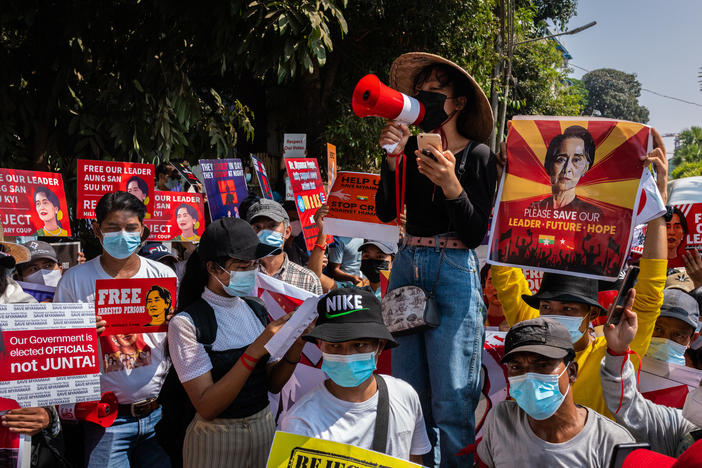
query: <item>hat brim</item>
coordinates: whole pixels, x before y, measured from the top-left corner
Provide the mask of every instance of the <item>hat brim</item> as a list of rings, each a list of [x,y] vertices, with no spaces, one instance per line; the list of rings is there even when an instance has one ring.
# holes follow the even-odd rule
[[[500,362],[503,364],[508,361],[511,356],[517,353],[526,352],[534,353],[554,359],[560,359],[565,357],[569,354],[569,350],[552,346],[544,345],[526,345],[513,349],[504,355]]]
[[[415,79],[422,69],[433,64],[443,64],[453,67],[467,79],[473,90],[473,95],[467,111],[468,116],[465,120],[462,132],[471,139],[480,142],[487,142],[493,129],[494,123],[492,108],[488,99],[483,91],[474,78],[465,70],[454,62],[434,54],[422,52],[410,52],[399,56],[393,63],[390,70],[390,86],[395,89],[405,94],[413,96]]]
[[[275,222],[279,223],[285,221],[286,218],[273,212],[259,212],[253,214],[255,215],[248,217],[247,222],[252,223],[256,218],[261,217],[268,218]],[[289,217],[287,220],[289,221]]]
[[[386,247],[381,245],[381,244],[371,241],[367,242],[365,242],[357,249],[360,253],[365,247],[373,245],[377,248],[383,253],[387,255],[392,255],[397,253],[391,250],[389,251],[388,252]]]
[[[25,247],[21,245],[15,243],[0,241],[0,249],[4,252],[10,255],[14,258],[14,264],[7,268],[11,268],[15,264],[19,264],[29,262],[31,259],[31,254],[29,250]]]
[[[582,303],[599,308],[604,312],[608,311],[601,306],[597,300],[590,298],[564,293],[555,293],[545,292],[543,293],[538,293],[533,295],[525,294],[521,296],[525,303],[535,309],[539,309],[541,299],[542,300],[549,300],[574,303]]]
[[[334,343],[370,338],[382,339],[386,341],[385,349],[397,347],[398,343],[384,325],[377,323],[324,323],[313,328],[308,334],[303,336],[302,339],[309,342],[315,342],[317,339]]]

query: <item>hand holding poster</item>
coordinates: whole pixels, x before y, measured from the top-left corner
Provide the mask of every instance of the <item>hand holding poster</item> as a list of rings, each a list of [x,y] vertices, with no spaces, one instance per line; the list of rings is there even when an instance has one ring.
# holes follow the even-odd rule
[[[343,236],[364,238],[393,243],[397,242],[399,238],[399,225],[392,223],[383,223],[377,218],[375,210],[375,194],[380,181],[380,175],[373,174],[343,171],[338,173],[338,175],[330,191],[328,200],[329,212],[325,219],[325,229],[328,234]]]
[[[145,222],[150,231],[148,240],[157,241],[198,242],[205,228],[203,195],[199,193],[181,192],[172,192],[156,191],[154,197],[153,217]]]
[[[258,159],[252,155],[251,156],[252,163],[261,189],[263,199],[264,198],[273,199],[272,191],[264,164]]]
[[[132,194],[145,204],[147,209],[147,218],[151,217],[152,209],[151,199],[154,193],[155,169],[153,164],[149,164],[109,161],[78,160],[78,170],[77,219],[90,219],[95,218],[95,208],[99,200],[104,194],[117,191],[125,191]]]
[[[248,196],[242,161],[238,159],[217,159],[213,160],[199,160],[207,195],[208,205],[212,221],[225,217],[239,217],[238,208],[239,203]]]
[[[640,193],[638,189],[643,170],[639,157],[647,152],[650,128],[636,123],[604,119],[525,117],[511,121],[507,142],[508,163],[501,182],[490,239],[489,263],[523,267],[559,273],[575,274],[597,279],[614,279],[618,274],[626,257],[631,240],[633,213],[637,212]]]
[[[108,323],[103,335],[129,334],[159,332],[167,332],[166,318],[173,313],[176,307],[176,277],[171,278],[140,278],[96,280],[95,307],[95,313]]]
[[[65,237],[71,235],[68,211],[61,173],[56,173],[6,169],[0,169],[0,223],[4,229],[4,235],[13,236],[48,236]]]
[[[316,159],[308,158],[291,158],[285,160],[286,167],[304,236],[306,244],[308,250],[312,250],[317,238],[318,230],[313,217],[319,207],[325,203],[325,196],[321,176],[318,167]]]

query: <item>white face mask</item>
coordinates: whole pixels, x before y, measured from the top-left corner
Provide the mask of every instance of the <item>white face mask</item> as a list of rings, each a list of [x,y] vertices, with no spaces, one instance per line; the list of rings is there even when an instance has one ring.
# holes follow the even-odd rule
[[[688,394],[682,411],[683,417],[697,426],[702,428],[702,387],[698,387],[692,392]]]
[[[50,270],[46,269],[42,269],[24,277],[24,280],[27,282],[37,284],[42,284],[48,286],[55,287],[58,283],[61,278],[61,269],[54,269]]]

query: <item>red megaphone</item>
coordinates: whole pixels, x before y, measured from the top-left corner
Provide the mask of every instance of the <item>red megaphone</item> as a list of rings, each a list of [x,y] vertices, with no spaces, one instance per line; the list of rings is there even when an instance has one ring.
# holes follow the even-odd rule
[[[382,83],[376,75],[368,74],[357,83],[352,96],[352,108],[355,114],[360,117],[375,116],[395,120],[402,123],[418,125],[425,117],[425,106],[418,100],[393,89]],[[391,154],[396,145],[383,146]]]
[[[92,422],[103,427],[110,427],[114,422],[118,413],[118,400],[113,392],[108,392],[103,394],[100,401],[81,402],[81,403],[58,405],[59,418],[66,420],[80,420]]]

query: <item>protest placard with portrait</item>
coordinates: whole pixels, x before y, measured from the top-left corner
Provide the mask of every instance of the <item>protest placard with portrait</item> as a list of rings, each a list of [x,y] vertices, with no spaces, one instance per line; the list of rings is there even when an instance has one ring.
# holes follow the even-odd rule
[[[198,242],[205,228],[203,195],[199,193],[157,191],[154,196],[153,218],[145,220],[145,225],[150,229],[149,241]]]
[[[95,218],[95,208],[101,197],[107,193],[118,191],[125,191],[135,196],[146,205],[147,213],[146,218],[151,218],[155,179],[155,168],[153,164],[134,163],[113,161],[79,160],[78,165],[77,218],[82,219],[90,219]]]
[[[222,159],[208,160],[204,159],[199,161],[208,201],[208,206],[212,221],[225,217],[239,217],[238,206],[248,195],[242,161],[238,159]]]

